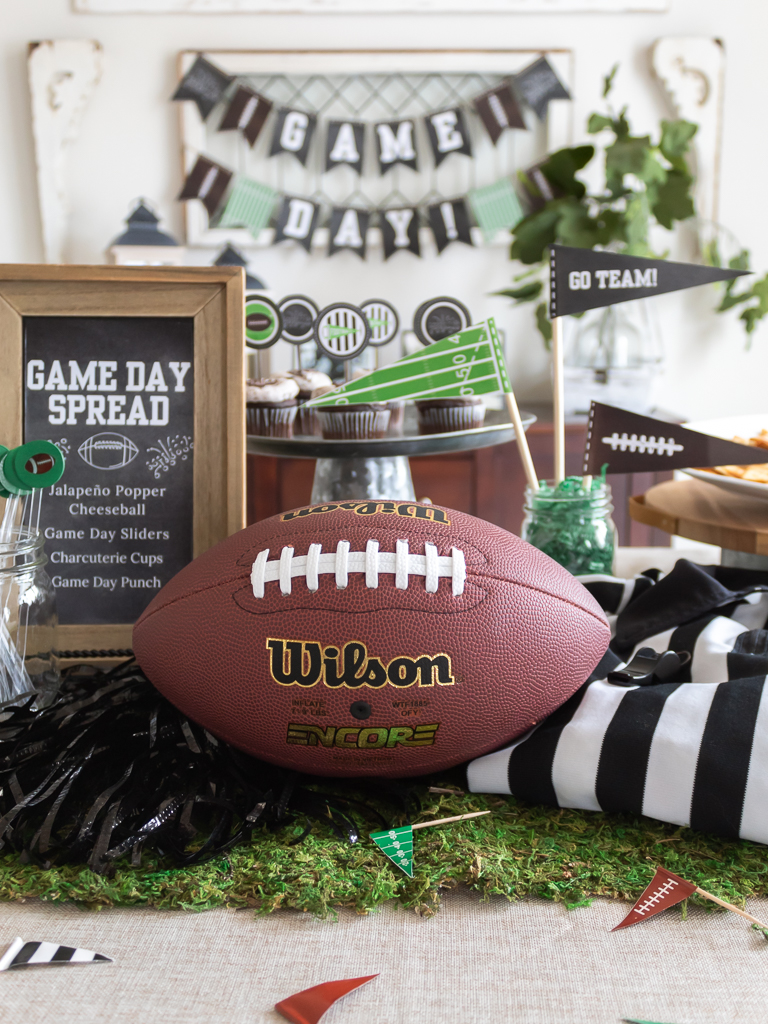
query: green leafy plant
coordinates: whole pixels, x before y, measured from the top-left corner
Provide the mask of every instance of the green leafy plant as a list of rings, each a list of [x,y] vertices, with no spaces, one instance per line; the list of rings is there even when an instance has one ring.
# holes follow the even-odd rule
[[[552,333],[544,295],[548,246],[556,242],[581,248],[607,248],[627,255],[661,257],[651,247],[648,234],[655,223],[669,230],[696,214],[693,193],[694,178],[689,163],[690,146],[699,126],[684,120],[662,121],[656,142],[648,135],[633,135],[625,106],[616,114],[608,101],[606,114],[594,113],[588,118],[587,133],[603,137],[604,187],[592,193],[577,175],[594,161],[598,152],[593,144],[570,147],[552,153],[537,167],[535,176],[520,172],[519,177],[534,210],[514,227],[510,257],[532,267],[513,278],[515,286],[495,293],[513,299],[516,304],[536,302],[535,315],[537,327],[548,346]],[[741,318],[749,335],[768,310],[768,275],[745,290],[736,292],[737,282],[728,282],[718,312],[742,305]],[[616,64],[604,80],[603,98],[608,100],[618,68]],[[749,254],[746,250],[728,264],[739,269],[749,269]],[[714,265],[721,265],[716,244],[709,246],[704,256]]]

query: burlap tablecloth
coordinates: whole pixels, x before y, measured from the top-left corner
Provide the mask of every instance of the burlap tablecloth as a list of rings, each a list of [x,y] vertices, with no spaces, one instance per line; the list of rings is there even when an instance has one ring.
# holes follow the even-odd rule
[[[338,921],[321,921],[287,910],[256,920],[250,911],[166,912],[115,909],[96,912],[30,902],[0,905],[0,951],[16,936],[84,946],[114,957],[114,964],[29,968],[0,974],[0,1021],[20,1024],[279,1024],[273,1004],[297,990],[328,980],[380,972],[380,978],[334,1005],[322,1024],[611,1024],[625,1016],[677,1024],[714,1024],[768,1019],[768,942],[736,915],[692,908],[685,923],[676,909],[638,926],[612,935],[608,930],[622,918],[629,905],[604,901],[572,911],[540,900],[511,904],[499,898],[483,905],[475,894],[460,891],[447,896],[441,913],[429,920],[392,906],[366,917],[343,911]],[[768,916],[768,901],[752,901],[749,909],[764,921]]]

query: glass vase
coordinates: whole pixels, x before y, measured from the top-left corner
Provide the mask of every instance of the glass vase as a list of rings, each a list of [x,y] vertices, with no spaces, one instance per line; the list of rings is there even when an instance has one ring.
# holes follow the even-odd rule
[[[44,539],[39,531],[17,526],[9,531],[4,542],[0,543],[0,704],[17,703],[33,693],[37,693],[36,707],[45,706],[53,700],[60,684],[56,642],[57,616],[55,591],[45,568],[48,560],[44,550]]]
[[[575,575],[594,574],[611,574],[616,542],[616,529],[610,514],[613,510],[610,485],[600,478],[569,477],[556,487],[551,481],[543,481],[538,492],[526,487],[522,538],[549,556]]]

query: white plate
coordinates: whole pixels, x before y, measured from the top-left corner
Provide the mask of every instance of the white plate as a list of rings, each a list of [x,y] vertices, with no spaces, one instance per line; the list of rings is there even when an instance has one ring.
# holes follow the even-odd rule
[[[736,435],[747,439],[757,434],[763,429],[768,429],[768,412],[760,414],[754,414],[716,419],[695,421],[683,424],[687,428],[730,440]],[[686,474],[730,492],[746,496],[757,497],[768,501],[768,484],[724,476],[696,469],[684,469]]]

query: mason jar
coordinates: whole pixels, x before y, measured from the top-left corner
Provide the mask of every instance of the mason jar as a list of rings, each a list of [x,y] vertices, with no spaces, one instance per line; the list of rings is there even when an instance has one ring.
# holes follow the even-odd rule
[[[18,526],[8,532],[4,541],[0,541],[0,704],[16,701],[26,694],[38,692],[37,706],[46,706],[55,697],[60,681],[56,646],[57,614],[55,591],[45,568],[48,560],[44,550],[44,541],[40,531]]]
[[[602,573],[611,575],[616,541],[616,529],[612,517],[611,487],[600,477],[568,477],[558,485],[544,480],[536,493],[526,486],[522,538],[549,556],[575,575]]]

